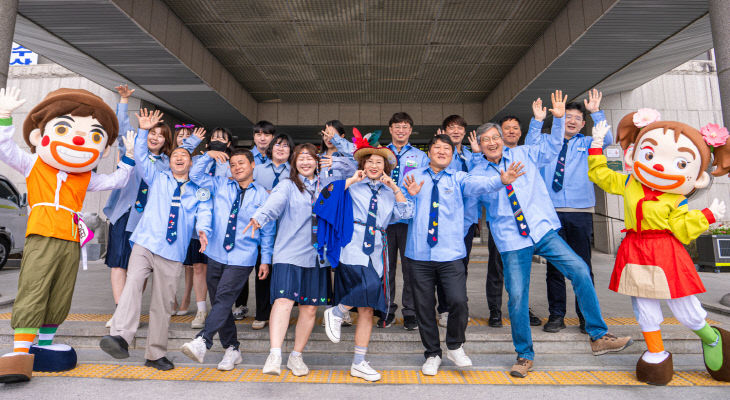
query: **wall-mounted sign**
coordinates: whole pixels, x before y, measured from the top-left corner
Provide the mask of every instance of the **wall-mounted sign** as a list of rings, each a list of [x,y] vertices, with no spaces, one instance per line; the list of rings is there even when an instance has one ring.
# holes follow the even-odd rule
[[[14,42],[12,44],[12,49],[9,62],[9,65],[36,65],[38,62],[38,55],[30,50]]]

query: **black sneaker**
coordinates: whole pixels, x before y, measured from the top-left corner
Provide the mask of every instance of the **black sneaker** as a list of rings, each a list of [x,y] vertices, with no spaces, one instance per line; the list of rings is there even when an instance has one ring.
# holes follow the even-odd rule
[[[542,325],[542,320],[533,313],[531,309],[529,309],[529,313],[530,325],[533,326],[538,326]]]
[[[155,368],[162,371],[166,371],[174,369],[174,364],[165,357],[155,360],[149,360],[149,359],[145,361],[145,366]]]
[[[419,329],[418,328],[418,324],[415,316],[404,316],[404,329],[411,331]]]
[[[115,358],[118,359],[129,358],[128,344],[121,336],[117,335],[113,336],[109,335],[105,335],[100,341],[100,348],[105,352]]]
[[[390,328],[393,323],[395,319],[395,315],[390,313],[385,317],[385,318],[381,315],[376,325],[379,328]]]
[[[490,314],[488,322],[489,327],[498,328],[503,326],[502,319],[502,315],[500,310],[490,310]]]
[[[564,317],[560,316],[553,316],[551,315],[546,323],[543,328],[544,331],[554,333],[558,332],[566,327],[564,323]]]

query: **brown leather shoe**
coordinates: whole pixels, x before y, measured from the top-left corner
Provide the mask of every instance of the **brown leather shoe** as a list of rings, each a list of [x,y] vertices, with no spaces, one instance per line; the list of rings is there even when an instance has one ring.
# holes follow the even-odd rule
[[[606,333],[604,336],[590,343],[593,355],[597,356],[612,352],[619,352],[632,344],[633,340],[629,337],[617,337],[610,333]]]
[[[672,355],[670,352],[669,355],[665,360],[660,363],[656,364],[649,363],[640,358],[639,359],[636,366],[636,376],[639,381],[652,385],[663,386],[668,384],[671,380],[673,376],[673,362]]]
[[[528,372],[532,369],[533,365],[533,360],[518,357],[516,363],[511,367],[510,375],[515,377],[524,378],[528,375]]]

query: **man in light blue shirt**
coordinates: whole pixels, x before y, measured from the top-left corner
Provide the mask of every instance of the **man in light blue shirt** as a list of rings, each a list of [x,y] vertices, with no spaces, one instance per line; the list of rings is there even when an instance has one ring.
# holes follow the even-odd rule
[[[268,192],[264,187],[253,180],[254,158],[249,150],[239,149],[232,152],[229,161],[232,178],[214,177],[205,172],[214,161],[211,156],[221,152],[211,151],[201,156],[192,169],[190,175],[191,180],[205,189],[209,190],[214,199],[213,220],[215,227],[205,226],[206,230],[212,233],[208,236],[200,235],[201,245],[209,259],[207,273],[208,288],[213,306],[205,321],[204,327],[196,336],[194,340],[183,345],[181,351],[187,356],[196,361],[202,363],[206,353],[213,345],[213,337],[217,333],[225,350],[223,358],[218,366],[218,370],[231,370],[242,361],[235,323],[231,310],[233,304],[257,261],[260,246],[261,252],[261,263],[258,274],[260,280],[268,275],[271,262],[274,239],[274,223],[270,223],[255,232],[253,236],[236,233],[246,226],[255,212],[268,199]]]
[[[557,234],[560,224],[553,207],[547,207],[549,196],[539,171],[541,166],[554,160],[562,144],[564,128],[565,100],[560,90],[552,95],[553,126],[548,140],[542,140],[535,144],[508,148],[504,146],[498,126],[479,135],[480,146],[487,162],[479,165],[473,173],[495,178],[509,163],[520,162],[525,166],[526,174],[498,191],[481,196],[495,241],[504,265],[505,286],[509,296],[508,304],[513,342],[517,353],[517,361],[511,369],[511,376],[526,377],[533,364],[534,357],[528,312],[529,290],[529,280],[533,254],[541,255],[553,263],[570,279],[586,320],[586,327],[591,339],[591,347],[595,355],[619,351],[632,343],[629,337],[618,338],[608,333],[606,324],[602,318],[596,294],[586,264]]]
[[[415,314],[408,262],[405,255],[408,227],[408,221],[400,220],[387,225],[386,233],[388,244],[388,283],[390,291],[390,303],[387,315],[381,315],[376,325],[380,328],[390,327],[395,319],[395,313],[398,307],[395,303],[396,293],[396,271],[398,255],[400,252],[403,278],[402,299],[402,314],[404,318],[404,329],[409,330],[414,330],[418,328]],[[408,172],[417,168],[424,167],[429,163],[428,156],[422,151],[410,145],[409,140],[414,124],[413,119],[406,112],[396,112],[389,121],[389,132],[393,141],[386,146],[395,153],[398,163],[391,173],[391,177],[399,186]],[[351,156],[354,150],[354,144],[335,134],[331,139],[339,151],[347,155]]]
[[[426,359],[421,371],[426,375],[435,375],[441,363],[441,351],[438,327],[436,321],[434,292],[437,282],[441,284],[449,313],[446,331],[447,357],[460,367],[471,366],[472,362],[464,352],[465,332],[468,320],[468,311],[466,291],[466,269],[462,260],[466,255],[463,230],[464,210],[464,196],[475,197],[498,189],[519,175],[519,171],[513,166],[502,175],[486,178],[448,169],[455,145],[447,135],[435,135],[429,143],[430,165],[408,172],[401,185],[409,201],[414,204],[414,214],[408,225],[408,233],[405,257],[410,267],[410,277],[420,336],[425,349],[424,355]]]
[[[184,148],[175,149],[170,158],[170,171],[160,172],[147,156],[147,131],[160,121],[162,112],[149,113],[144,108],[139,115],[139,129],[135,142],[136,168],[149,187],[147,210],[130,240],[134,243],[130,257],[127,279],[119,304],[112,318],[110,334],[101,339],[100,348],[115,358],[128,358],[128,345],[134,338],[139,324],[143,287],[147,278],[152,276],[152,300],[150,306],[149,330],[145,355],[147,366],[163,370],[173,369],[174,365],[166,358],[169,323],[179,276],[196,219],[198,231],[210,236],[209,226],[212,215],[209,191],[200,188],[188,179],[188,173],[192,162],[190,153]]]
[[[263,165],[263,163],[267,161],[266,151],[276,132],[275,126],[270,121],[263,120],[256,123],[253,128],[253,137],[254,145],[251,150],[254,157],[254,161],[259,165]]]
[[[605,121],[604,113],[599,108],[602,94],[594,88],[589,94],[589,99],[584,100],[584,105],[575,102],[566,104],[566,120],[565,135],[561,149],[556,158],[542,167],[541,172],[549,195],[555,208],[562,227],[558,233],[586,263],[593,281],[591,258],[591,238],[593,230],[593,217],[595,202],[594,184],[588,180],[588,166],[587,159],[592,137],[579,133],[585,127],[585,110],[589,111],[594,124]],[[564,277],[552,263],[548,263],[546,276],[549,318],[543,329],[548,332],[557,332],[565,328],[564,319],[566,311],[566,289]],[[576,312],[579,318],[579,329],[586,334],[585,321],[576,301]],[[539,131],[531,131],[526,138],[526,143],[530,144],[539,141]],[[609,132],[604,143],[604,148],[612,143],[612,136]]]

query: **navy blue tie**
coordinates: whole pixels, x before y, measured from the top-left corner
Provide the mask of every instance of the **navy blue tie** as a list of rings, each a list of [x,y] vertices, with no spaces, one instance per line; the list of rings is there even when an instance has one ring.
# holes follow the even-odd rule
[[[169,215],[169,219],[167,229],[166,240],[171,244],[175,242],[177,238],[177,224],[179,209],[181,202],[181,187],[188,181],[182,182],[177,181],[177,186],[172,197]]]
[[[140,183],[136,200],[134,206],[136,210],[140,213],[142,213],[146,207],[148,191],[149,188],[147,184],[144,180],[141,180]],[[150,155],[148,156],[153,163],[156,161],[161,159],[160,155]]]
[[[431,197],[427,235],[427,242],[430,247],[434,247],[438,241],[438,214],[439,200],[438,183],[440,178],[436,179],[434,176],[429,174],[433,182]]]
[[[272,189],[277,186],[279,182],[279,178],[282,173],[283,173],[284,169],[284,168],[279,172],[277,173],[275,168],[273,164],[271,164],[272,170],[275,178],[274,179],[272,185]]]
[[[397,154],[396,155],[397,160],[396,167],[392,170],[391,175],[391,179],[397,184],[399,183],[400,169],[401,169],[400,160],[401,155]]]
[[[563,184],[565,172],[565,160],[567,152],[568,143],[568,139],[564,139],[564,142],[560,152],[558,158],[555,168],[554,176],[552,186],[553,191],[558,192],[563,189]]]
[[[379,189],[374,189],[370,187],[372,195],[368,209],[367,214],[367,218],[364,236],[363,249],[364,254],[369,255],[373,253],[374,249],[375,229],[376,225],[377,211],[377,196]]]
[[[227,225],[226,234],[223,244],[225,252],[230,252],[235,246],[235,233],[237,221],[237,215],[239,211],[242,201],[245,195],[246,189],[241,190],[239,186],[237,193],[236,199],[233,203],[230,211],[229,218]]]
[[[211,176],[215,176],[216,172],[216,168],[217,162],[214,160],[211,168],[208,173]]]

